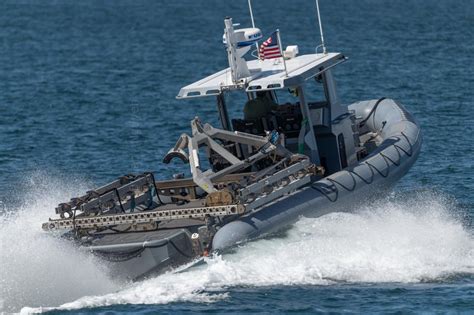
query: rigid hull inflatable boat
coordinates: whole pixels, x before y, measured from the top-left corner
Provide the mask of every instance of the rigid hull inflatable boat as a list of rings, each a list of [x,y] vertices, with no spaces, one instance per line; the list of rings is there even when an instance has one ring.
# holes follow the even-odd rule
[[[416,122],[403,106],[390,99],[383,98],[342,106],[337,95],[332,68],[347,60],[343,54],[327,52],[299,55],[297,45],[282,49],[279,32],[275,32],[260,48],[258,59],[248,61],[243,57],[262,36],[258,28],[235,29],[231,18],[225,18],[224,41],[230,67],[180,89],[177,98],[212,97],[216,99],[221,126],[216,128],[195,118],[191,122],[191,134],[183,134],[163,159],[164,164],[177,158],[190,166],[190,178],[176,173],[171,180],[156,181],[153,173],[126,176],[57,206],[56,213],[60,217],[42,224],[46,231],[64,230],[63,236],[72,238],[82,248],[106,260],[115,276],[131,279],[138,279],[196,261],[216,251],[223,251],[235,245],[282,229],[294,223],[300,216],[317,217],[333,211],[347,211],[364,202],[373,194],[390,188],[406,173],[417,159],[422,141],[420,130]],[[230,119],[225,96],[231,92],[245,95],[244,117]]]

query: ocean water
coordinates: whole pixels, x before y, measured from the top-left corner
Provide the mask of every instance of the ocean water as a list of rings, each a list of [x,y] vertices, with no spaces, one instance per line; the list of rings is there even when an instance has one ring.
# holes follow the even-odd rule
[[[386,96],[400,101],[419,119],[424,135],[424,145],[417,163],[388,196],[349,213],[335,213],[315,219],[303,218],[282,235],[248,243],[223,256],[210,257],[205,264],[178,274],[167,274],[136,283],[122,283],[107,276],[107,266],[68,243],[41,231],[41,223],[53,215],[56,204],[127,173],[154,171],[160,179],[176,172],[180,166],[164,167],[160,161],[182,132],[189,132],[189,121],[196,116],[217,126],[218,122],[213,99],[175,100],[179,88],[225,67],[227,62],[221,42],[224,16],[231,16],[243,26],[251,25],[246,1],[129,1],[66,0],[24,1],[3,0],[0,5],[0,312],[34,312],[102,314],[135,312],[143,314],[220,313],[474,313],[474,136],[474,117],[472,113],[474,96],[474,2],[470,0],[448,1],[320,0],[323,23],[328,50],[342,52],[351,59],[334,70],[342,102],[347,103]],[[253,3],[256,23],[266,35],[279,27],[284,45],[298,44],[301,53],[312,53],[319,40],[313,0],[277,1],[260,0]],[[229,99],[231,113],[238,114],[242,107],[239,98]]]

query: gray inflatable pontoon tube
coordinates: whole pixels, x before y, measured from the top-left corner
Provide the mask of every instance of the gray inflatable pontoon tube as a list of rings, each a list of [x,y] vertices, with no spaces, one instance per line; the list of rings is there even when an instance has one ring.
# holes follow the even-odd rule
[[[287,196],[282,200],[268,204],[263,209],[246,215],[225,225],[217,231],[213,239],[212,246],[213,250],[219,251],[266,234],[276,232],[296,222],[300,216],[313,217],[318,217],[331,212],[340,211],[349,211],[362,204],[375,194],[382,192],[392,187],[411,167],[415,162],[420,152],[422,141],[421,131],[418,124],[402,105],[390,99],[382,99],[358,102],[349,106],[349,110],[355,111],[356,115],[364,124],[359,133],[372,132],[377,132],[383,141],[365,158],[356,165],[345,169],[324,178]]]

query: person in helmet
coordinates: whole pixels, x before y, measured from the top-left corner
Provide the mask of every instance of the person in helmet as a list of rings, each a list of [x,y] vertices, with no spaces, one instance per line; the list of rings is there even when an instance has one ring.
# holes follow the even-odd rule
[[[258,91],[255,98],[248,101],[246,103],[243,110],[244,114],[244,120],[257,120],[262,118],[268,115],[271,111],[276,109],[278,105],[274,102],[270,91]]]

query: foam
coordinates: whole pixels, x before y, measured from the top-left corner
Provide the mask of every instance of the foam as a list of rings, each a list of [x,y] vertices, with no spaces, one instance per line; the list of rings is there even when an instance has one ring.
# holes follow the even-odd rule
[[[29,181],[25,183],[26,189],[22,193],[24,197],[22,205],[11,209],[6,209],[0,219],[0,312],[6,311],[10,312],[17,311],[23,306],[59,305],[78,298],[88,294],[102,294],[116,290],[120,287],[106,276],[106,271],[93,257],[74,248],[72,244],[42,231],[41,224],[54,214],[54,207],[60,202],[67,200],[75,194],[83,193],[86,189],[86,185],[79,182],[67,184],[63,181],[51,178],[43,173],[36,173],[28,177]]]
[[[413,283],[432,281],[442,281],[457,274],[474,273],[474,237],[457,216],[454,204],[445,198],[429,192],[406,194],[380,202],[353,213],[335,213],[314,219],[303,218],[285,234],[278,237],[258,240],[242,246],[232,253],[207,259],[206,264],[181,273],[167,274],[132,285],[118,292],[81,298],[73,302],[63,304],[55,309],[76,309],[121,304],[159,304],[184,301],[209,303],[227,298],[230,288],[238,286],[329,285],[339,281],[357,283],[363,282],[376,283],[396,282]],[[25,308],[25,312],[42,310]]]

